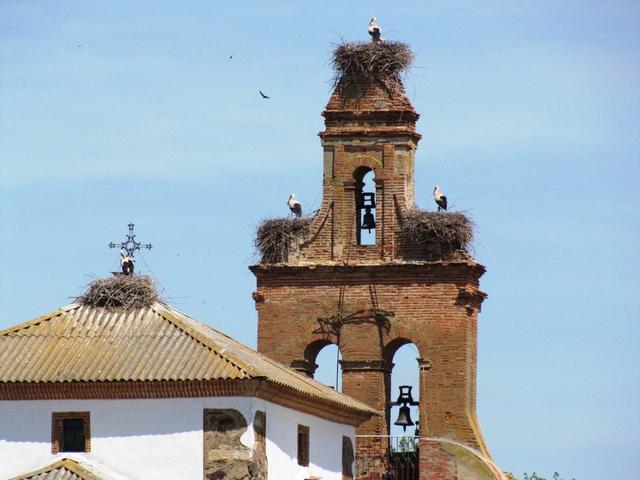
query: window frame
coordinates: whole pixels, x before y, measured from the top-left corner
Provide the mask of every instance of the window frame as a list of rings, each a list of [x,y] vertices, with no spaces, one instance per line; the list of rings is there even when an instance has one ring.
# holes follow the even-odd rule
[[[90,411],[71,411],[69,412],[52,412],[52,426],[51,453],[55,454],[63,452],[79,452],[77,451],[68,451],[63,449],[64,443],[64,420],[74,420],[79,419],[83,420],[84,449],[80,452],[91,452],[90,419]]]
[[[298,423],[297,432],[297,457],[298,465],[305,467],[308,467],[310,462],[310,428],[307,426]]]

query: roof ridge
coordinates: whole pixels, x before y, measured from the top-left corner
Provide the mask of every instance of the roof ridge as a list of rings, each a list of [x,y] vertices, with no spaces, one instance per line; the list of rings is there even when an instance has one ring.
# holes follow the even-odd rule
[[[72,303],[72,304],[65,306],[59,308],[55,310],[35,318],[19,324],[0,330],[0,337],[26,329],[43,322],[60,316],[72,310],[78,309],[82,307],[81,305],[76,303]]]
[[[302,382],[317,391],[315,392],[301,390],[275,377],[269,375],[265,376],[255,374],[255,368],[249,364],[251,371],[246,373],[253,378],[266,378],[271,382],[282,385],[316,398],[326,398],[327,395],[335,396],[334,401],[352,409],[363,409],[376,411],[374,408],[342,392],[338,391],[283,364],[262,353],[255,350],[222,332],[166,304],[165,308],[171,312],[175,312],[194,322],[196,322],[218,334],[223,336],[239,348],[247,351],[248,353],[257,355],[266,363],[277,369],[285,370],[287,373],[296,377]],[[243,368],[231,361],[227,357],[222,355],[208,344],[206,335],[199,332],[194,332],[196,336],[192,335],[193,329],[187,325],[185,325],[181,319],[177,318],[173,321],[169,318],[166,319],[174,324],[181,323],[186,329],[176,325],[188,334],[193,336],[196,340],[204,344],[238,368]],[[360,405],[356,406],[345,400],[348,399]],[[164,317],[161,312],[155,312]],[[204,337],[203,341],[197,337]],[[228,354],[234,354],[227,350]]]
[[[198,342],[208,348],[214,353],[224,360],[240,370],[249,377],[254,378],[258,378],[255,374],[255,369],[251,366],[238,361],[233,361],[219,351],[219,346],[214,344],[212,340],[185,323],[179,316],[173,314],[174,312],[189,319],[189,320],[200,323],[206,326],[207,325],[174,308],[166,304],[161,304],[157,302],[148,307],[153,311]],[[165,312],[172,315],[164,314],[160,309],[154,308],[159,304]],[[230,336],[228,339],[233,340]],[[221,333],[216,330],[214,331]]]
[[[27,480],[41,474],[49,472],[56,469],[63,468],[73,473],[78,476],[83,480],[101,480],[98,476],[77,460],[69,457],[64,457],[51,464],[34,471],[29,472],[12,478],[9,480]]]

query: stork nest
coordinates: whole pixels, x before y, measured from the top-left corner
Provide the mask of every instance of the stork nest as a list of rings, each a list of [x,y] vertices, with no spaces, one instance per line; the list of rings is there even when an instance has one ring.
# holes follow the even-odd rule
[[[79,304],[86,306],[118,310],[130,310],[148,307],[160,299],[154,282],[150,277],[146,276],[116,274],[112,277],[97,279],[91,282],[84,293],[76,299]]]
[[[402,73],[408,70],[413,61],[414,55],[407,44],[400,42],[344,42],[336,45],[332,58],[332,66],[335,73],[333,81],[335,87],[344,77],[362,77],[372,80],[382,80],[390,77],[399,80]]]
[[[261,263],[266,263],[270,264],[277,263],[286,262],[291,251],[296,248],[296,242],[303,238],[308,233],[312,218],[280,218],[278,219],[266,219],[257,227],[256,238],[254,244],[261,257]]]
[[[405,212],[403,216],[400,234],[401,240],[407,244],[422,245],[426,246],[435,244],[439,246],[442,251],[469,250],[473,239],[474,224],[468,214],[463,212],[441,212],[423,211],[416,208]]]

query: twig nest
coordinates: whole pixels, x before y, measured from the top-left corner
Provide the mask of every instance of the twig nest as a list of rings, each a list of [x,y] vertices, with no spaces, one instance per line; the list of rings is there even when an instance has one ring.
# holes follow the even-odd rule
[[[118,310],[129,310],[147,307],[160,300],[155,284],[151,278],[147,276],[130,275],[128,276],[119,274],[112,277],[99,279],[95,280],[88,285],[87,289],[77,300],[81,305],[93,307],[97,307]]]
[[[457,250],[469,251],[473,237],[474,225],[468,214],[461,212],[433,212],[414,209],[404,212],[400,234],[402,241],[408,244],[422,245],[430,252],[435,249],[438,253],[451,252]]]
[[[402,73],[408,70],[412,63],[414,56],[407,44],[400,42],[383,42],[379,43],[369,42],[344,42],[336,46],[333,53],[332,64],[335,73],[334,80],[336,86],[343,78],[366,78],[370,80],[384,80],[391,77],[399,80]]]
[[[308,232],[312,218],[281,218],[277,219],[266,219],[258,226],[256,234],[255,246],[261,257],[261,263],[266,263],[268,264],[286,262],[291,251],[297,247],[297,242],[303,239]]]

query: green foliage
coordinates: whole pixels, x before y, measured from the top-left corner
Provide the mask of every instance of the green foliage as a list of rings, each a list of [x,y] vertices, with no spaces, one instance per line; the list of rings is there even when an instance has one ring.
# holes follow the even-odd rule
[[[409,452],[413,452],[417,451],[418,447],[418,441],[416,437],[409,436],[405,436],[400,438],[397,444],[391,446],[391,453]]]
[[[524,475],[524,480],[547,480],[547,478],[545,477],[540,476],[534,472],[530,475],[529,474],[525,472]],[[564,478],[563,476],[562,478],[558,472],[554,472],[552,479],[553,480],[565,480]],[[575,478],[570,479],[573,480],[575,480]]]

